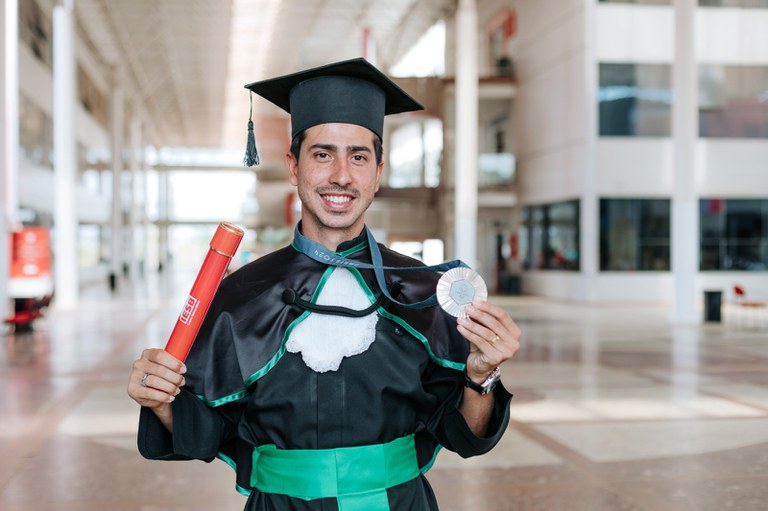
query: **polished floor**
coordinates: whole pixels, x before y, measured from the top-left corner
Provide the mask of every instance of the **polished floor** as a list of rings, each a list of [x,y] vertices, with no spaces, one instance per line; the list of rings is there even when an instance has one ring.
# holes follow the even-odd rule
[[[485,457],[463,460],[443,451],[429,474],[443,511],[483,510],[568,511],[763,511],[768,509],[768,316],[768,310],[740,310],[727,303],[722,322],[693,326],[670,326],[666,308],[643,305],[590,307],[527,297],[498,297],[523,329],[523,347],[515,360],[504,367],[504,383],[514,394],[511,426],[499,447]],[[0,511],[181,511],[241,509],[244,499],[234,489],[233,471],[222,462],[163,463],[143,460],[134,448],[138,408],[126,395],[125,386],[131,362],[145,346],[163,346],[188,288],[152,278],[114,295],[104,288],[88,288],[77,311],[51,309],[30,334],[6,334],[0,354]]]

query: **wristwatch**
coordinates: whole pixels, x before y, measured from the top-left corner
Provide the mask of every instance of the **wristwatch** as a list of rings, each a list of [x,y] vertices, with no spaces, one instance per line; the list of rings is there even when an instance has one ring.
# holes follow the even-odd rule
[[[465,369],[464,375],[465,381],[465,386],[470,388],[483,395],[492,392],[500,380],[501,376],[501,372],[499,367],[496,367],[481,384],[478,384],[468,377]]]

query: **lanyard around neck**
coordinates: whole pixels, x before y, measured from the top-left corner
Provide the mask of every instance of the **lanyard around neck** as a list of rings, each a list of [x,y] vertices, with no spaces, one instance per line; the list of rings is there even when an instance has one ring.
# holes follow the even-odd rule
[[[384,266],[381,252],[375,239],[368,228],[364,227],[371,255],[372,264],[350,259],[328,249],[319,243],[302,235],[297,224],[294,234],[294,245],[298,250],[314,260],[324,264],[340,267],[352,267],[360,269],[373,269],[379,289],[388,300],[403,307],[420,309],[436,305],[438,302],[435,294],[422,301],[411,303],[403,303],[393,298],[387,288],[384,275],[384,270],[408,271],[423,271],[442,272],[459,267],[469,267],[465,263],[459,260],[454,260],[431,266],[416,266],[398,267]]]

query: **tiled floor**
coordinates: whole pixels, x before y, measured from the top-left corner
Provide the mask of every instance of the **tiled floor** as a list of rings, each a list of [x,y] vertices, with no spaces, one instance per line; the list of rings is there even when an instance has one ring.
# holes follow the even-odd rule
[[[429,475],[444,511],[482,510],[571,511],[743,511],[768,509],[768,320],[741,321],[736,310],[725,309],[723,323],[694,326],[671,326],[662,307],[581,306],[533,298],[504,298],[495,299],[506,306],[523,329],[523,348],[514,361],[504,367],[504,384],[513,392],[512,425],[499,447],[484,457],[462,460],[444,450]],[[172,292],[174,286],[153,281],[113,296],[105,289],[90,288],[77,311],[51,310],[31,334],[6,336],[0,355],[0,511],[173,511],[241,509],[244,499],[235,492],[232,470],[223,463],[165,463],[144,461],[135,450],[136,407],[124,392],[131,361],[147,346],[163,346],[187,289]]]

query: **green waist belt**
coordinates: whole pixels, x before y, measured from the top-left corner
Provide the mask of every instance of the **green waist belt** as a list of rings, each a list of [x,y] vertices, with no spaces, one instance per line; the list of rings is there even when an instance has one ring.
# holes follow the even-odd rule
[[[278,449],[273,445],[260,446],[254,450],[251,486],[265,493],[281,494],[305,500],[324,498],[337,498],[339,511],[390,511],[386,492],[388,488],[410,481],[420,474],[416,456],[414,436],[410,435],[384,444],[332,449],[304,450],[290,450]]]

